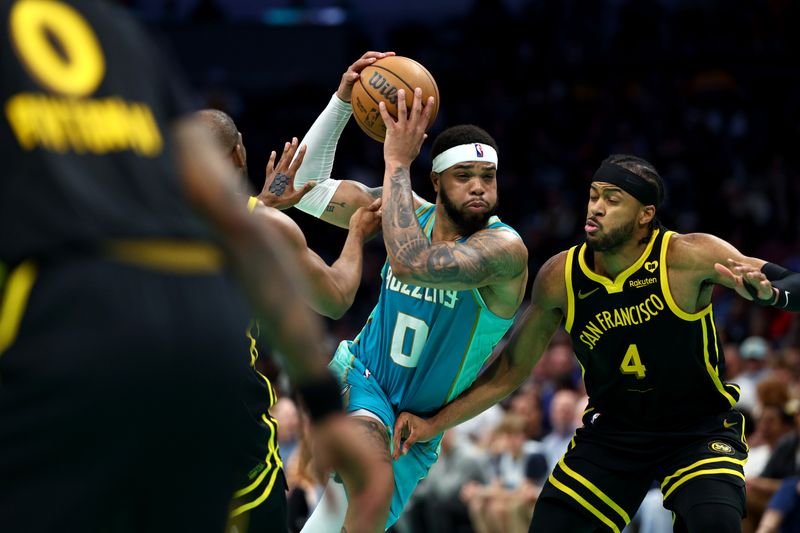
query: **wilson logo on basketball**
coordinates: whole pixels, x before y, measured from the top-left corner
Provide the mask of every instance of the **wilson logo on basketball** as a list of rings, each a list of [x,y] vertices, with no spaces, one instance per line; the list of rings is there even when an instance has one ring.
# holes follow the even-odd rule
[[[385,77],[376,71],[371,76],[368,81],[369,85],[378,91],[380,95],[388,100],[391,104],[396,105],[397,101],[397,93],[398,89],[390,84]]]

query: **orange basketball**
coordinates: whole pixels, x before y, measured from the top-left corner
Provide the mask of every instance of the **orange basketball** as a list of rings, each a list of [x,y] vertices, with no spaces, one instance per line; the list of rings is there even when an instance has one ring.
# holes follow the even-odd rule
[[[380,114],[378,105],[380,101],[384,101],[390,114],[397,118],[397,93],[400,88],[406,91],[406,104],[410,110],[412,104],[414,88],[421,87],[424,103],[430,95],[434,97],[434,108],[429,121],[428,128],[434,123],[439,107],[439,91],[435,80],[428,70],[419,63],[409,58],[400,56],[389,56],[378,60],[361,71],[360,76],[352,90],[351,103],[355,119],[360,128],[372,138],[380,142],[385,140],[386,128]]]

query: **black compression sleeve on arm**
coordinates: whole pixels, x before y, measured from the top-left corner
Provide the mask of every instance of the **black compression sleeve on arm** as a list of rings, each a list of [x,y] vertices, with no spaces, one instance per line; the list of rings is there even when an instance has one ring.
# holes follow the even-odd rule
[[[800,274],[789,270],[779,265],[767,262],[761,270],[770,281],[773,287],[778,289],[778,296],[776,301],[772,306],[778,308],[796,312],[800,310]]]

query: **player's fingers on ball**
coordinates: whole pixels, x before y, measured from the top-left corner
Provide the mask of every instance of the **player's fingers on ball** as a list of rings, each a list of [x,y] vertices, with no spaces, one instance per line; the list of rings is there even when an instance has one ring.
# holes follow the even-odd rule
[[[407,104],[405,98],[406,93],[404,89],[399,89],[397,95],[397,108],[398,122],[405,122],[408,113]]]
[[[429,120],[433,112],[434,104],[434,96],[429,96],[422,111],[422,115],[425,120],[424,123],[427,126]]]
[[[379,111],[384,122],[388,130],[394,122],[394,118],[390,115],[386,106],[382,100],[379,104]]]
[[[421,88],[417,87],[414,90],[414,94],[412,102],[412,112],[415,116],[415,117],[420,115],[422,108],[422,92]]]

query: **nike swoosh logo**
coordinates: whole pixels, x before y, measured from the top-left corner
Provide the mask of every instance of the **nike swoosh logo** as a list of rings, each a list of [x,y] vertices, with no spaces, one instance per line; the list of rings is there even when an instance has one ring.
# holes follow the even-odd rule
[[[730,423],[726,420],[724,420],[723,423],[724,428],[730,428],[738,424],[738,422],[730,422]]]
[[[585,293],[581,291],[578,292],[578,298],[582,300],[589,296],[601,288],[599,287]]]

